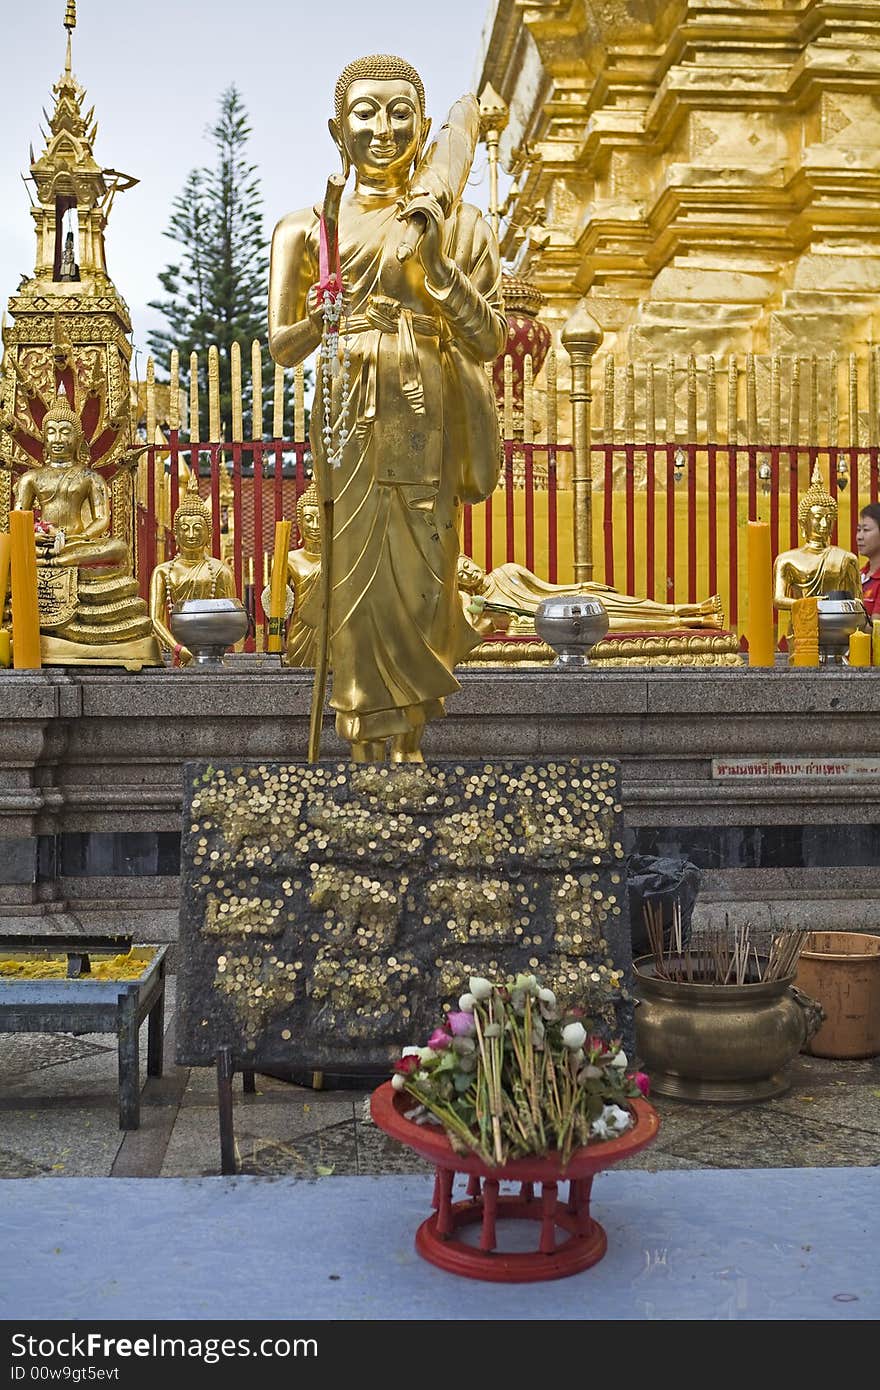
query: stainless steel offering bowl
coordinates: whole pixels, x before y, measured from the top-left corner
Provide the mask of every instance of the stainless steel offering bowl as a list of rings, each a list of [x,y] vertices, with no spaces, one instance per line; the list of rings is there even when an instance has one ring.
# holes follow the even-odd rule
[[[186,599],[172,607],[169,624],[172,635],[193,653],[194,664],[214,667],[223,666],[225,651],[244,637],[248,628],[247,611],[239,600],[230,598]]]
[[[607,611],[599,599],[576,594],[551,597],[541,602],[535,612],[535,628],[539,637],[558,654],[553,667],[574,668],[587,666],[589,652],[608,631],[610,623]]]
[[[849,639],[854,631],[869,628],[865,607],[860,598],[855,597],[844,591],[833,591],[818,598],[818,618],[820,658],[822,662],[840,664],[848,657]]]

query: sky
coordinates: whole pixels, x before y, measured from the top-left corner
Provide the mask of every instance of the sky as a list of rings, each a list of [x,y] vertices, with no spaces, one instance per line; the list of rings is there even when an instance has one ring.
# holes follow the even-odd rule
[[[475,88],[481,65],[481,35],[495,0],[144,0],[78,0],[72,67],[100,124],[94,154],[100,164],[138,177],[139,185],[115,199],[106,238],[108,271],[131,310],[138,374],[143,375],[149,330],[162,322],[147,302],[162,295],[158,274],[175,256],[175,244],[164,236],[174,199],[192,168],[212,161],[213,147],[204,132],[215,120],[220,92],[235,82],[253,126],[248,155],[261,174],[267,245],[274,225],[285,213],[316,202],[339,162],[327,128],[337,74],[351,59],[373,52],[396,52],[415,65],[424,81],[428,111],[437,129],[455,99]],[[42,108],[53,109],[51,89],[64,67],[64,0],[0,0],[4,49],[3,78],[0,88],[0,306],[34,267],[35,239],[23,175],[29,172],[29,143],[42,152]],[[468,198],[485,208],[488,194],[485,147],[479,147]]]

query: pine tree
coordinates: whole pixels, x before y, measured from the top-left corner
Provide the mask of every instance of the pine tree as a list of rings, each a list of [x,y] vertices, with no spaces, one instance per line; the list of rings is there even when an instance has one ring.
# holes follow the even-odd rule
[[[256,166],[248,162],[246,149],[251,130],[238,88],[231,84],[220,96],[218,119],[208,132],[215,148],[215,164],[191,171],[181,195],[176,199],[166,235],[182,248],[178,264],[169,265],[159,278],[168,298],[150,303],[164,315],[168,328],[152,332],[147,341],[159,364],[166,364],[171,347],[179,348],[182,385],[189,386],[189,360],[191,351],[199,353],[200,399],[207,406],[207,348],[217,346],[220,360],[221,415],[226,438],[231,437],[231,387],[230,350],[233,342],[240,342],[246,382],[253,338],[265,341],[268,270],[267,242],[264,235],[261,190]],[[264,353],[264,383],[271,383],[271,363]],[[251,419],[245,418],[245,436],[251,434]]]

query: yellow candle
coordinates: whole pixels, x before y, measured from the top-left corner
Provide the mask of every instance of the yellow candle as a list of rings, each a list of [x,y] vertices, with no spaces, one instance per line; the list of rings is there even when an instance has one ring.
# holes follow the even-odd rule
[[[871,645],[872,641],[871,634],[865,631],[855,631],[850,635],[849,644],[849,665],[854,666],[871,666]]]
[[[9,514],[11,551],[12,603],[13,628],[12,632],[13,664],[16,669],[40,669],[41,663],[36,555],[32,511],[11,510]]]
[[[0,533],[0,622],[2,622],[4,613],[6,596],[8,591],[10,564],[11,542],[8,533]]]
[[[880,667],[880,617],[874,617],[872,621],[872,662],[874,666]]]
[[[774,615],[772,599],[772,571],[769,523],[748,521],[747,525],[748,593],[748,611],[747,630],[749,666],[773,666],[775,654]]]
[[[8,668],[11,664],[11,635],[8,630],[0,628],[0,668]]]
[[[267,648],[268,652],[282,652],[282,630],[285,608],[288,566],[288,552],[291,523],[288,519],[276,522],[271,578],[269,622]]]

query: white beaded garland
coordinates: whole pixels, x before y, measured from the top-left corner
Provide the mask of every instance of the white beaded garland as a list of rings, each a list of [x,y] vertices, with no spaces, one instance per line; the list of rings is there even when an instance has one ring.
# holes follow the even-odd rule
[[[325,294],[322,303],[323,329],[320,353],[322,368],[322,436],[326,460],[332,468],[339,467],[351,432],[348,419],[351,356],[350,336],[343,327],[343,360],[341,370],[341,409],[336,425],[336,440],[334,445],[334,425],[332,419],[332,383],[340,377],[339,348],[340,323],[345,317],[344,290],[334,294]]]

